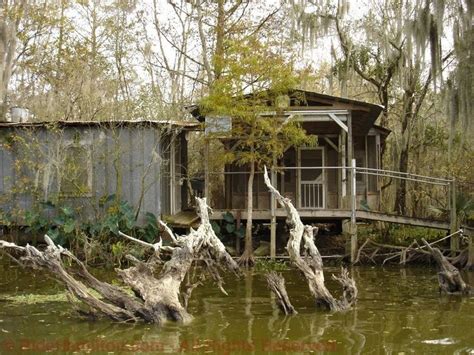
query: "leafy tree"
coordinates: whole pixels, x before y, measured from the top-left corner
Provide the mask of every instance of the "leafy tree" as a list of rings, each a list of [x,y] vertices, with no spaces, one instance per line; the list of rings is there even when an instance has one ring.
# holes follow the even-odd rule
[[[267,43],[263,43],[254,36],[243,39],[227,40],[225,44],[226,49],[222,64],[222,74],[214,82],[209,95],[200,102],[205,115],[220,116],[230,116],[232,120],[232,130],[230,135],[234,142],[231,149],[227,151],[223,158],[225,163],[232,163],[248,167],[250,171],[248,179],[247,192],[247,218],[245,238],[245,250],[239,261],[242,265],[249,266],[254,264],[252,238],[253,183],[255,177],[256,169],[265,165],[273,165],[275,159],[280,158],[289,146],[315,143],[313,139],[307,136],[302,128],[294,121],[285,121],[284,115],[268,116],[263,115],[264,111],[274,110],[278,111],[277,101],[297,84],[297,80],[293,73],[291,64],[273,52],[271,46]]]
[[[472,6],[461,0],[441,2],[440,1],[383,1],[383,0],[370,0],[369,7],[358,16],[349,15],[350,6],[356,6],[357,3],[349,0],[329,1],[330,2],[290,1],[295,21],[303,35],[302,40],[313,41],[324,34],[331,33],[335,34],[339,42],[339,49],[332,52],[335,57],[335,73],[345,81],[355,75],[362,79],[368,86],[366,86],[384,107],[380,124],[387,126],[393,130],[391,146],[391,162],[399,172],[409,172],[409,164],[414,142],[415,128],[420,126],[421,114],[425,110],[427,96],[436,95],[436,91],[447,86],[442,77],[455,54],[459,59],[466,58],[465,64],[457,63],[457,68],[472,66],[472,57],[466,49],[472,41],[472,28],[466,26],[466,20],[472,14]],[[393,209],[401,214],[407,214],[407,180],[397,181]],[[466,89],[465,81],[460,81],[457,89],[464,88],[461,95],[458,91],[454,99],[454,107],[460,107],[464,113],[472,100],[466,100],[466,96],[472,95],[472,89]],[[447,16],[456,13],[460,19],[455,20],[453,26],[456,51],[449,45],[449,41],[443,41],[443,34],[449,26]],[[447,48],[442,48],[441,43],[448,42]],[[467,34],[462,40],[460,35]],[[360,88],[354,94],[360,94]],[[466,68],[462,72],[469,72]],[[356,31],[358,36],[353,36]],[[462,99],[462,105],[458,99]]]

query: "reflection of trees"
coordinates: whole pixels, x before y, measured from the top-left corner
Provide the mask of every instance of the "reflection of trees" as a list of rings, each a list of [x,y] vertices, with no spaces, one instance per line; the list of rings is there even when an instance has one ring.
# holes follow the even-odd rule
[[[272,334],[272,338],[280,340],[285,339],[290,328],[290,322],[294,315],[288,315],[282,316],[281,311],[274,301],[275,297],[274,293],[270,293],[272,300],[272,314],[268,321],[267,328],[270,334]]]
[[[247,334],[247,341],[251,346],[253,343],[253,338],[252,336],[253,332],[254,316],[252,313],[252,298],[253,274],[252,270],[247,270],[245,277],[245,314],[248,319]]]

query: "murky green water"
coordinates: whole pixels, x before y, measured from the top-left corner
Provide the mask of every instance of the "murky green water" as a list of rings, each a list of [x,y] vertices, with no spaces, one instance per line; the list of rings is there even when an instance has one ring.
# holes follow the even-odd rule
[[[80,320],[61,296],[48,296],[39,304],[35,295],[52,295],[63,291],[62,287],[40,275],[12,267],[0,266],[0,353],[22,352],[41,353],[47,351],[74,352],[72,351],[128,353],[153,351],[158,352],[273,353],[363,353],[367,354],[436,353],[474,353],[474,297],[438,296],[434,270],[427,268],[384,268],[358,267],[353,269],[360,293],[356,309],[343,313],[334,314],[314,310],[305,282],[298,273],[291,271],[284,272],[290,297],[300,314],[290,317],[282,316],[273,304],[262,274],[250,273],[240,280],[230,278],[226,280],[227,298],[210,285],[196,289],[190,304],[190,311],[196,318],[187,326],[171,323],[162,326],[117,324],[104,320],[95,322]],[[469,284],[474,285],[474,273],[464,274]],[[337,290],[337,285],[329,282],[330,290]],[[338,268],[328,268],[332,272],[338,272]]]

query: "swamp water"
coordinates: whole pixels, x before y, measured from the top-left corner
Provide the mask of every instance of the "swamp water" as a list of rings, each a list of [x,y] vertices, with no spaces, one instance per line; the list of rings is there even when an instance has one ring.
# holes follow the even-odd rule
[[[190,302],[190,312],[195,318],[188,326],[169,322],[161,326],[138,324],[118,324],[107,320],[87,321],[79,318],[72,310],[62,286],[43,275],[11,266],[0,266],[0,353],[89,352],[93,353],[180,352],[209,353],[343,353],[386,354],[430,353],[449,354],[453,353],[474,354],[474,296],[439,296],[434,269],[413,267],[407,268],[355,267],[351,270],[359,288],[359,298],[356,308],[344,313],[331,313],[315,310],[305,280],[296,271],[283,271],[289,295],[299,314],[287,318],[280,313],[271,298],[262,272],[249,272],[240,279],[228,276],[225,286],[229,296],[223,295],[210,283],[196,289]],[[463,274],[468,283],[474,286],[474,272]],[[99,272],[99,277],[109,281],[114,275],[109,272]],[[326,278],[330,280],[330,273],[339,273],[339,268],[326,268]],[[328,280],[330,291],[339,291],[338,284]]]

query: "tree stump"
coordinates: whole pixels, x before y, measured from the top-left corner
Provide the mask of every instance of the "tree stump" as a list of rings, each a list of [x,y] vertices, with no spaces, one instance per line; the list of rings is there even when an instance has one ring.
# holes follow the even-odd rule
[[[329,310],[338,311],[349,309],[355,304],[358,291],[354,280],[349,275],[346,269],[342,269],[341,276],[337,277],[333,276],[343,287],[343,295],[341,299],[336,299],[325,286],[325,282],[322,259],[313,239],[315,234],[317,234],[318,228],[303,224],[296,209],[288,198],[283,197],[275,187],[271,184],[266,167],[264,168],[264,180],[266,185],[277,200],[286,210],[287,214],[287,223],[290,228],[290,236],[286,248],[290,257],[291,262],[302,272],[307,281],[309,289],[315,300],[316,305]],[[303,254],[301,254],[301,245],[303,241]]]
[[[134,297],[120,288],[96,279],[79,259],[66,249],[56,245],[49,237],[45,236],[47,247],[43,252],[30,245],[24,247],[4,241],[0,241],[0,248],[7,252],[13,257],[20,252],[19,263],[30,268],[47,271],[57,280],[66,286],[72,300],[77,301],[87,309],[80,311],[94,317],[104,316],[117,321],[159,323],[165,320],[187,322],[193,319],[186,309],[187,302],[190,295],[189,289],[192,285],[186,285],[187,291],[181,292],[181,286],[195,260],[205,260],[207,269],[221,290],[225,293],[222,279],[219,274],[218,266],[239,273],[238,265],[227,252],[224,246],[215,234],[209,221],[208,208],[205,199],[196,198],[198,211],[201,218],[201,224],[197,230],[192,229],[188,236],[174,236],[171,230],[167,229],[174,242],[173,247],[162,247],[160,243],[148,244],[156,250],[154,256],[147,262],[136,261],[136,265],[125,270],[115,269],[125,283],[134,291]],[[171,251],[171,259],[164,263],[158,262],[160,251]],[[72,260],[79,270],[68,270],[64,259]],[[97,291],[99,297],[90,291]],[[159,265],[163,265],[161,270],[157,270]]]

